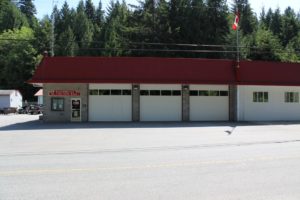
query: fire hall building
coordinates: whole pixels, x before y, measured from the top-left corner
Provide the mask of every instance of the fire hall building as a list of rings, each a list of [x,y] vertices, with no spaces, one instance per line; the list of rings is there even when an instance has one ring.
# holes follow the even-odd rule
[[[299,101],[300,83],[300,64],[254,61],[242,61],[238,64],[233,60],[185,58],[114,57],[44,57],[29,83],[42,85],[44,102],[44,121],[69,121],[80,122],[95,121],[99,122],[108,121],[240,121],[300,121],[300,105]]]

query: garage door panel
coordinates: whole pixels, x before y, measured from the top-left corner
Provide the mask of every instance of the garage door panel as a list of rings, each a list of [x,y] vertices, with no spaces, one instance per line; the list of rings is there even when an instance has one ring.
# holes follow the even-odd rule
[[[206,97],[190,97],[190,120],[193,121],[227,121],[229,117],[228,98],[224,97],[220,97],[219,99]]]
[[[181,119],[181,97],[153,97],[149,96],[147,97],[141,97],[140,105],[141,105],[140,109],[141,115],[141,121],[180,121]]]
[[[130,84],[90,84],[89,87],[89,89],[131,89],[132,87],[132,85]]]
[[[144,84],[140,86],[141,91],[140,102],[140,120],[143,121],[181,121],[181,104],[182,100],[181,95],[181,85],[163,84],[158,85],[150,84]]]
[[[228,85],[190,85],[190,90],[228,90],[229,86],[228,88]]]
[[[92,121],[131,121],[131,97],[114,96],[102,97],[91,97],[90,100],[90,112],[89,120]]]
[[[131,89],[131,85],[125,84],[90,84],[90,90],[92,95],[89,96],[89,121],[132,121],[132,102]]]
[[[141,86],[140,84],[140,89],[143,90],[147,89],[148,90],[181,90],[181,85],[173,84],[142,84]]]
[[[190,85],[190,120],[193,121],[229,121],[229,94],[227,85]]]

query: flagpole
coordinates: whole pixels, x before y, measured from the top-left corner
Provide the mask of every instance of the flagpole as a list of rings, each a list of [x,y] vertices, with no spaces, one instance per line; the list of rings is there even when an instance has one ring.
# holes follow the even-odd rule
[[[237,53],[237,59],[236,57],[237,61],[236,72],[237,74],[240,66],[240,60],[239,43],[239,26],[237,26],[236,33],[236,37]],[[239,111],[240,107],[239,103],[240,105],[239,98],[239,90],[238,85],[234,86],[236,87],[236,98],[235,96],[236,100],[236,119],[234,120],[239,121]],[[236,10],[236,16],[237,14],[239,19],[240,16],[239,15],[238,6]]]
[[[237,50],[237,59],[236,57],[237,61],[237,68],[239,68],[240,57],[239,46],[239,26],[237,26],[236,31],[236,44],[237,48],[236,46]],[[239,12],[237,7],[236,10],[236,16],[237,14],[239,19]]]
[[[237,28],[236,34],[236,38],[237,52],[237,64],[239,65],[240,60],[240,56],[239,53],[240,55],[239,48],[239,28]]]

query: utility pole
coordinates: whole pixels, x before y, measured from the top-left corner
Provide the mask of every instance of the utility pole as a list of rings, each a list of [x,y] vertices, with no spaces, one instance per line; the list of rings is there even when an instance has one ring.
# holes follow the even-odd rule
[[[53,58],[55,54],[54,50],[55,42],[55,13],[53,12],[52,15],[52,21],[51,36],[51,45],[50,43],[51,49],[51,55]],[[54,9],[56,5],[58,2],[58,0],[52,0],[52,11],[55,11],[54,10]]]

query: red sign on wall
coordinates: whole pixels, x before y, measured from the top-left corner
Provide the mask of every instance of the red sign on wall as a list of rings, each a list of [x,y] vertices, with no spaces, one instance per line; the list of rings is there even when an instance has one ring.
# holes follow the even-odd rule
[[[72,90],[52,90],[54,91],[49,91],[48,95],[51,96],[80,96],[80,91]]]

